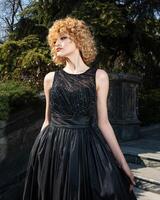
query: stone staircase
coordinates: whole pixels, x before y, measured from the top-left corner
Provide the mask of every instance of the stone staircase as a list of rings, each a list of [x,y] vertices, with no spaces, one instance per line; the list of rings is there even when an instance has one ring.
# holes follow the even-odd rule
[[[156,130],[156,132],[152,131],[145,134],[145,132],[141,132],[141,138],[137,140],[128,141],[120,143],[121,148],[130,167],[135,177],[136,181],[136,185],[134,188],[135,193],[137,197],[137,200],[160,200],[160,128]]]

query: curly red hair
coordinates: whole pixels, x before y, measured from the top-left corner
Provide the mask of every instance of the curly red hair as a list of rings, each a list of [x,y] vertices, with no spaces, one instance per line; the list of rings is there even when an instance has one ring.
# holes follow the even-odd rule
[[[68,34],[70,37],[75,43],[80,52],[81,56],[83,60],[86,64],[89,64],[94,61],[97,54],[97,50],[93,35],[92,35],[90,30],[89,29],[89,28],[83,20],[79,20],[75,18],[71,17],[65,17],[67,18],[57,20],[55,21],[49,30],[49,33],[47,37],[48,43],[51,49],[51,53],[52,59],[53,60],[55,64],[65,64],[67,59],[68,58],[57,56],[55,49],[55,43],[59,35],[60,36],[61,36],[65,34]]]

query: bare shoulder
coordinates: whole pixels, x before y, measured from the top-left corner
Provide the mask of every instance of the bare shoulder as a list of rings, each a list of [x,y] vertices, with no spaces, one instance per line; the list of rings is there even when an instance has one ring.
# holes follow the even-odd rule
[[[109,77],[107,72],[103,69],[98,68],[96,71],[96,83],[97,87],[95,88],[99,89],[100,86],[108,84],[109,80]]]
[[[44,78],[44,87],[51,88],[53,81],[55,73],[55,71],[54,71],[47,73]]]
[[[96,71],[96,77],[99,79],[108,79],[108,73],[103,69],[98,68]]]

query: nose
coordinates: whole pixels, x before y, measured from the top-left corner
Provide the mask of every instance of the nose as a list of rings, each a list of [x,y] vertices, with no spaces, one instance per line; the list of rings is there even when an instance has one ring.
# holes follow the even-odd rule
[[[60,44],[60,40],[58,38],[55,43],[55,45],[57,48]]]

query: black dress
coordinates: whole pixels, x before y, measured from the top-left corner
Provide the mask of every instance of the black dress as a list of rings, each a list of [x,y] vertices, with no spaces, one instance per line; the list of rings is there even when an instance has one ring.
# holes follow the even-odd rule
[[[32,148],[29,159],[23,195],[23,200],[136,200],[136,197],[133,191],[129,193],[129,183],[128,178],[119,167],[117,162],[108,145],[97,124],[96,97],[96,88],[95,79],[96,67],[91,67],[83,73],[79,74],[70,74],[62,69],[56,70],[50,94],[51,112],[51,120],[50,124],[41,130],[36,139]]]

